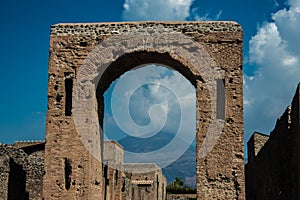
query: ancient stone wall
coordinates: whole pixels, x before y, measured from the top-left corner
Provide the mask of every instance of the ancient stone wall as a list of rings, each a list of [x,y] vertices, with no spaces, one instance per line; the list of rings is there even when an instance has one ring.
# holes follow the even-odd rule
[[[39,143],[40,147],[35,147],[36,143],[34,144],[27,144],[23,143],[23,145],[10,145],[0,144],[0,167],[1,177],[0,181],[1,189],[1,194],[0,199],[18,199],[41,200],[42,198],[43,181],[44,171],[44,143]],[[31,149],[25,149],[30,146]]]
[[[265,144],[269,138],[269,136],[258,132],[254,132],[252,136],[247,143],[248,151],[248,161],[250,162],[255,159],[255,158],[260,151],[261,149]]]
[[[58,24],[51,27],[50,43],[47,123],[45,162],[44,199],[71,199],[75,197],[82,199],[103,199],[102,161],[103,141],[103,113],[104,103],[102,95],[112,82],[125,72],[143,64],[158,63],[171,67],[181,73],[195,86],[197,99],[196,123],[197,163],[196,171],[197,177],[197,193],[199,199],[244,199],[243,122],[243,110],[242,41],[243,35],[241,27],[235,22],[125,22],[121,23],[98,23]]]
[[[150,163],[124,163],[124,172],[128,182],[126,185],[127,187],[123,194],[123,200],[140,199],[149,199],[165,200],[166,196],[166,184],[167,186],[166,178],[163,176],[161,168],[154,164]]]
[[[123,180],[122,178],[123,174],[122,169],[123,171],[124,156],[124,152],[123,148],[120,144],[115,141],[105,141],[104,144],[104,151],[103,156],[104,170],[103,169],[104,177],[104,199],[107,200],[118,200],[122,199],[121,192],[121,191],[123,184]]]
[[[291,104],[277,121],[274,129],[271,133],[269,137],[256,133],[253,134],[248,143],[248,153],[249,159],[246,165],[246,191],[247,199],[252,200],[275,200],[288,199],[295,200],[300,198],[299,165],[300,161],[299,156],[300,133],[299,118],[299,113],[300,111],[299,106],[300,102],[299,99],[300,84],[299,84],[295,95]]]
[[[111,167],[116,169],[121,170],[123,169],[124,157],[124,148],[116,141],[104,141],[104,145],[103,160],[104,164],[106,164]]]
[[[10,159],[9,156],[5,155],[1,155],[0,158],[0,191],[0,199],[6,200],[7,198],[8,200],[8,191],[9,173],[10,169],[9,168],[9,163]]]

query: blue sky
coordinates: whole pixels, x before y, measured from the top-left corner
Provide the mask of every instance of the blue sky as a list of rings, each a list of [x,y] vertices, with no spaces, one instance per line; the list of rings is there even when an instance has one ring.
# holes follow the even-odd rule
[[[126,73],[113,83],[105,93],[105,114],[104,127],[106,139],[117,140],[130,136],[141,138],[149,138],[160,132],[175,135],[182,132],[184,136],[182,139],[191,138],[187,134],[195,136],[196,112],[196,96],[194,86],[182,75],[178,72],[157,64],[151,64],[136,69]]]
[[[246,0],[242,1],[234,0],[223,1],[219,0],[212,1],[206,0],[134,0],[70,1],[47,0],[43,1],[31,0],[25,1],[15,0],[2,2],[0,9],[1,28],[0,67],[0,89],[1,93],[0,104],[0,142],[11,143],[16,140],[35,140],[44,139],[45,131],[45,117],[47,106],[47,73],[50,25],[62,22],[96,22],[146,20],[231,20],[236,21],[242,25],[244,32],[244,66],[245,92],[244,96],[245,102],[245,140],[255,130],[267,133],[271,131],[277,118],[291,101],[297,84],[300,80],[300,0]]]

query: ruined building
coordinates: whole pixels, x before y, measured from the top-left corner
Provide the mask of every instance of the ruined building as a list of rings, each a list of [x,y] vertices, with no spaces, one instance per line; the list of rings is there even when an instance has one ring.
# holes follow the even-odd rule
[[[269,136],[259,133],[254,133],[247,143],[248,147],[248,162],[246,165],[246,189],[247,199],[252,200],[281,200],[285,199],[290,200],[295,200],[300,199],[300,129],[300,84],[299,84],[295,95],[290,106],[288,106],[284,113],[277,121],[274,129]]]
[[[50,42],[48,94],[48,106],[46,126],[45,171],[43,186],[43,195],[45,199],[104,199],[104,191],[112,186],[106,187],[103,178],[103,164],[105,156],[103,150],[103,116],[104,102],[103,95],[111,83],[124,73],[136,67],[146,64],[157,63],[171,68],[178,71],[192,83],[196,90],[196,142],[197,150],[196,165],[197,199],[245,199],[243,136],[243,86],[242,63],[242,43],[243,33],[240,25],[234,22],[123,22],[121,23],[94,23],[56,24],[51,27]]]
[[[104,192],[103,190],[105,200],[120,200],[122,196],[121,192],[125,181],[123,173],[124,156],[124,152],[123,148],[120,144],[115,141],[105,141],[104,144],[104,148],[103,169],[103,174]]]
[[[43,179],[44,173],[44,150],[45,142],[17,142],[12,145],[0,144],[0,199],[3,200],[33,200],[42,199]]]
[[[124,153],[123,148],[120,144],[115,141],[104,141],[104,167],[103,171],[104,185],[104,200],[134,200],[132,199],[140,200],[144,199],[155,200],[165,200],[166,196],[166,185],[167,183],[165,178],[162,174],[162,170],[157,165],[150,163],[124,163]]]
[[[163,199],[165,192],[165,181],[159,168],[152,164],[135,164],[125,165],[125,169],[122,173],[118,168],[121,164],[122,156],[121,147],[114,143],[107,147],[109,154],[105,149],[103,138],[103,120],[104,102],[103,95],[111,83],[127,71],[146,64],[154,63],[166,66],[178,71],[189,80],[196,90],[196,181],[197,199],[237,199],[241,200],[245,198],[243,136],[243,86],[242,63],[242,43],[243,33],[240,25],[234,22],[124,22],[120,23],[94,23],[56,24],[51,27],[48,78],[48,106],[46,124],[46,138],[44,160],[44,167],[45,173],[38,174],[38,197],[30,197],[35,194],[31,191],[29,170],[43,165],[32,165],[30,156],[35,153],[25,153],[25,149],[16,149],[20,156],[9,155],[0,157],[4,167],[1,179],[4,183],[3,188],[9,188],[4,195],[24,194],[31,199],[63,199],[118,199],[122,197],[130,200],[130,195],[158,199]],[[15,172],[21,174],[22,180],[13,193],[11,191],[9,172]],[[154,169],[150,172],[137,175],[130,170],[139,168]],[[116,188],[121,189],[121,193],[111,191]],[[181,146],[171,142],[169,143],[175,147]],[[116,156],[114,161],[111,156]]]
[[[123,147],[115,141],[104,141],[104,164],[103,166],[104,200],[130,200],[134,199],[165,200],[166,196],[166,179],[162,174],[162,170],[154,164],[149,163],[145,164],[136,163],[124,164],[124,154]],[[44,168],[44,158],[45,142],[16,142],[12,145],[1,144],[0,149],[0,174],[1,172],[0,182],[1,186],[0,191],[0,200],[42,200],[43,196],[43,178],[45,173]],[[71,168],[66,168],[65,177],[66,181],[70,183],[65,187],[69,187],[73,184],[70,179],[72,172],[71,163],[65,164]]]
[[[154,199],[161,200],[165,200],[166,194],[165,192],[166,188],[166,179],[162,174],[162,170],[154,164],[149,163],[145,164],[141,163],[124,163],[124,154],[123,147],[115,141],[104,141],[104,167],[103,171],[104,185],[104,200],[117,200],[147,199],[151,200]]]
[[[269,136],[255,132],[248,143],[248,162],[246,166],[246,195],[245,190],[243,139],[243,103],[242,42],[243,34],[240,25],[234,22],[124,22],[120,23],[94,23],[56,24],[51,27],[48,78],[48,105],[46,127],[46,143],[16,143],[12,145],[0,145],[0,199],[46,199],[57,200],[61,199],[108,200],[142,198],[165,200],[165,179],[156,164],[123,164],[123,148],[116,142],[104,142],[103,137],[104,93],[112,82],[128,71],[142,65],[154,63],[164,65],[178,71],[189,80],[196,90],[196,199],[218,199],[222,200],[235,199],[244,200],[246,196],[248,200],[300,199],[300,148],[299,144],[300,140],[300,91],[299,86],[291,105],[278,120],[275,128]],[[140,173],[136,173],[139,169],[143,169]]]
[[[163,176],[162,171],[156,164],[146,163],[128,163],[124,165],[124,169],[126,180],[126,185],[124,188],[125,190],[123,194],[123,200],[141,199],[158,200],[166,200],[166,186],[167,182],[165,177]]]
[[[277,121],[276,125],[270,136],[256,132],[251,137],[248,142],[248,162],[246,165],[246,199],[251,200],[280,200],[284,199],[295,200],[300,198],[299,184],[300,170],[299,166],[300,118],[300,82],[291,104]],[[141,163],[124,163],[124,154],[123,147],[115,141],[105,141],[104,146],[103,169],[103,192],[105,200],[157,199],[161,200],[168,199],[183,199],[196,198],[196,194],[180,194],[166,195],[166,181],[162,173],[161,169],[154,164],[149,163],[145,164]],[[41,200],[43,195],[44,158],[45,142],[16,142],[12,145],[0,144],[0,199]],[[72,162],[65,160],[67,168],[65,172],[66,186],[67,188],[74,184],[71,177],[72,173]]]

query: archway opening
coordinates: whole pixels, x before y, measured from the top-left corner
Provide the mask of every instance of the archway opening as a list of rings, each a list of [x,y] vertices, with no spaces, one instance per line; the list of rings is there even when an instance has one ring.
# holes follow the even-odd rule
[[[104,140],[116,141],[124,147],[125,163],[151,163],[155,162],[162,170],[163,174],[166,178],[168,183],[174,182],[176,178],[182,179],[185,185],[191,188],[196,188],[196,146],[195,142],[196,128],[196,96],[195,87],[182,74],[175,70],[170,66],[154,63],[141,65],[121,75],[119,78],[112,82],[108,89],[104,93],[103,123],[104,136]],[[143,159],[150,154],[154,154],[159,156],[160,161],[156,162],[158,159]],[[176,149],[169,144],[175,141],[176,144],[184,144],[176,146]],[[142,154],[139,158],[131,155]],[[171,154],[178,154],[175,156]]]

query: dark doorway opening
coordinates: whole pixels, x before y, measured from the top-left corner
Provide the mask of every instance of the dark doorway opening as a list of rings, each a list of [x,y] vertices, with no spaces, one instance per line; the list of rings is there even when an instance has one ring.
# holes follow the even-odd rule
[[[10,169],[8,185],[8,200],[27,200],[29,199],[29,195],[30,194],[26,193],[26,173],[22,165],[17,164],[13,159],[10,159],[9,165]]]

